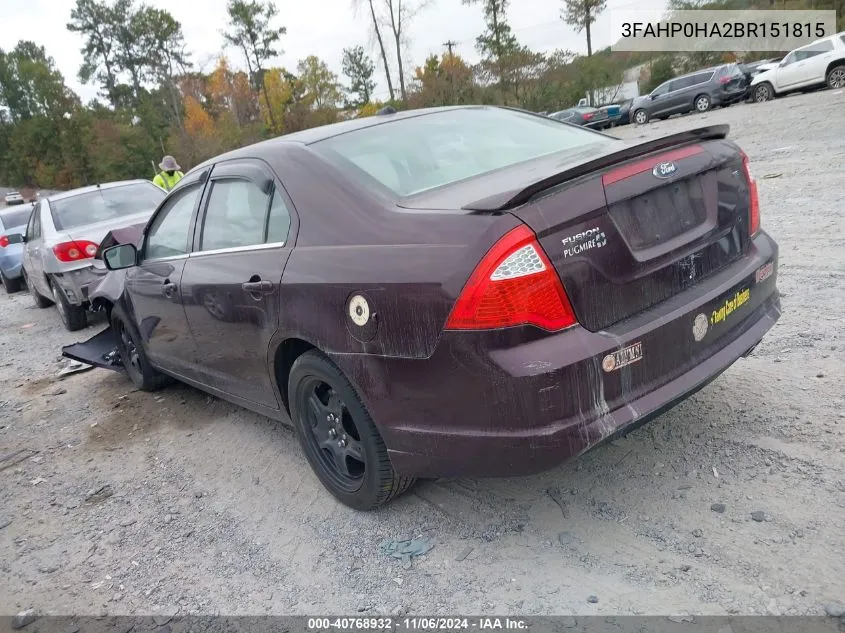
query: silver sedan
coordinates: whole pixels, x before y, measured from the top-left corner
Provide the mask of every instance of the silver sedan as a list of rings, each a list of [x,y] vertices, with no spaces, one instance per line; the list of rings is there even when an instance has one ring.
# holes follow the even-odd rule
[[[87,326],[88,293],[92,284],[101,280],[94,269],[99,243],[111,230],[145,222],[165,197],[167,192],[147,180],[134,180],[102,184],[52,195],[37,202],[24,235],[18,235],[11,239],[24,242],[23,271],[24,277],[37,306],[42,308],[55,304],[65,326],[71,332]]]

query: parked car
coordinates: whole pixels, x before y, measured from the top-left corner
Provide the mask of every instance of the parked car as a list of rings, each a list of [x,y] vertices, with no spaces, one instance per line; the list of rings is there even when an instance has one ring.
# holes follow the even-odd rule
[[[794,91],[826,86],[832,89],[845,88],[845,32],[841,32],[792,51],[774,68],[756,75],[751,82],[752,99],[757,102],[764,102]]]
[[[631,123],[630,115],[631,111],[631,107],[633,103],[633,99],[628,99],[619,104],[619,115],[614,124],[615,125],[627,125]]]
[[[55,303],[65,327],[72,332],[87,326],[88,291],[91,284],[102,279],[91,270],[99,242],[112,229],[146,221],[165,196],[165,192],[150,181],[132,180],[104,184],[77,189],[40,199],[36,204],[24,234],[9,235],[10,241],[25,243],[23,259],[23,273],[28,287],[38,307],[43,308]]]
[[[14,205],[23,204],[25,201],[22,195],[17,191],[10,191],[5,194],[4,199],[6,205]]]
[[[8,234],[18,234],[23,232],[33,209],[34,204],[30,203],[10,208],[0,209],[0,281],[6,292],[10,294],[21,290],[23,282],[22,272],[23,246],[19,243],[11,243]]]
[[[643,124],[652,119],[665,119],[672,115],[696,111],[705,112],[715,106],[726,106],[743,99],[746,93],[747,84],[745,76],[737,64],[731,63],[686,74],[663,83],[656,88],[648,95],[637,98],[631,108],[633,113],[632,118],[637,124]]]
[[[598,128],[607,123],[608,116],[607,112],[596,108],[585,106],[579,106],[552,113],[548,117],[567,123],[593,128]]]
[[[140,390],[157,390],[170,377],[284,422],[290,416],[309,462],[326,488],[344,503],[359,509],[372,509],[406,490],[416,477],[517,475],[541,472],[649,419],[702,387],[754,348],[780,315],[776,278],[777,245],[760,227],[758,197],[745,154],[726,138],[728,126],[704,127],[634,144],[533,114],[502,108],[480,106],[417,110],[353,120],[294,133],[224,154],[192,169],[152,215],[138,247],[126,242],[103,251],[110,273],[91,294],[93,305],[108,312],[111,328],[86,341],[62,349],[65,356],[112,369],[116,360]],[[196,288],[216,289],[219,301],[233,308],[226,318],[197,300]]]

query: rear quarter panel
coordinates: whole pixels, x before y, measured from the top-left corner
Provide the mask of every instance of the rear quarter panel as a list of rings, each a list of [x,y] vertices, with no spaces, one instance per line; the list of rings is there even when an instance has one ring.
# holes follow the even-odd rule
[[[425,358],[431,355],[455,300],[478,261],[502,234],[520,223],[513,216],[442,212],[407,212],[362,189],[303,148],[294,148],[295,160],[280,160],[274,166],[296,207],[300,222],[298,237],[282,278],[279,338],[302,338],[331,355],[368,354],[408,358]],[[348,315],[347,302],[355,294],[364,295],[372,315],[365,328],[354,325]]]

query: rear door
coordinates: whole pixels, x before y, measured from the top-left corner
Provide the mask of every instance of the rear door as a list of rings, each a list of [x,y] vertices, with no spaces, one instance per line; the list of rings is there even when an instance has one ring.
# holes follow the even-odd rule
[[[201,362],[202,382],[226,393],[272,408],[278,408],[268,360],[269,343],[279,324],[281,277],[293,245],[288,236],[292,223],[292,203],[271,170],[260,160],[235,160],[214,166],[194,236],[194,248],[185,266],[182,283],[188,322],[197,344]]]
[[[750,193],[739,153],[734,145],[725,140],[712,140],[661,151],[579,179],[513,211],[538,234],[540,241],[560,275],[580,323],[589,330],[602,331],[687,289],[741,257],[749,242]]]
[[[39,202],[34,209],[30,222],[27,228],[26,243],[24,258],[24,266],[27,272],[28,279],[42,296],[47,297],[53,296],[51,290],[47,283],[44,271],[44,255],[42,251],[44,244],[41,215],[47,204]]]
[[[146,231],[140,253],[138,266],[126,270],[125,287],[146,353],[154,365],[175,374],[196,379],[196,346],[188,325],[183,304],[181,283],[183,270],[188,257],[196,213],[208,173],[208,170],[186,178],[167,198],[155,213]]]

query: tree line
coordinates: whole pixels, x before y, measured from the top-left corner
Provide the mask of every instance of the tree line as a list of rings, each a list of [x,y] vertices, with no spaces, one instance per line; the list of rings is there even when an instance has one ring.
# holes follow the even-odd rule
[[[98,97],[85,104],[70,88],[43,46],[22,39],[12,50],[0,51],[0,184],[61,189],[124,178],[153,177],[156,161],[162,154],[174,154],[185,168],[230,149],[275,136],[358,116],[370,116],[387,103],[398,109],[474,103],[510,105],[536,111],[552,111],[573,105],[596,89],[619,84],[624,69],[647,61],[644,81],[666,78],[691,66],[718,61],[712,53],[656,57],[640,53],[613,53],[608,49],[594,51],[591,28],[606,6],[606,0],[561,0],[561,18],[586,38],[586,56],[567,50],[537,52],[520,42],[507,20],[510,0],[461,0],[482,13],[485,27],[474,43],[481,60],[471,65],[454,50],[454,42],[446,41],[442,55],[432,55],[409,73],[404,53],[414,18],[434,0],[355,0],[356,9],[367,16],[376,51],[374,60],[362,44],[342,50],[342,79],[320,58],[305,54],[292,69],[271,65],[281,53],[286,30],[273,0],[229,0],[223,40],[231,57],[221,56],[210,73],[195,69],[180,23],[167,11],[129,0],[77,0],[66,26],[81,38],[84,62],[77,75],[82,83],[97,85]],[[674,8],[748,6],[748,0],[670,0]],[[383,76],[388,96],[382,103],[374,97],[377,76]],[[782,3],[833,4],[837,7],[845,0],[775,0]]]

